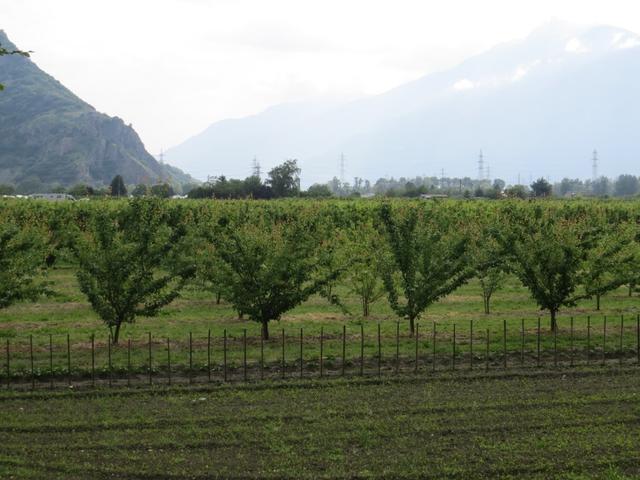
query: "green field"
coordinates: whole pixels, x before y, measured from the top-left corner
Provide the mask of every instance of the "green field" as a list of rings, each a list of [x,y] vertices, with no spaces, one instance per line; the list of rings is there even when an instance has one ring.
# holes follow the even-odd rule
[[[0,394],[0,478],[320,478],[599,478],[616,479],[640,477],[640,372],[636,367],[618,370],[588,370],[535,374],[439,374],[432,378],[406,376],[394,381],[363,380],[319,382],[313,381],[234,386],[71,391]]]

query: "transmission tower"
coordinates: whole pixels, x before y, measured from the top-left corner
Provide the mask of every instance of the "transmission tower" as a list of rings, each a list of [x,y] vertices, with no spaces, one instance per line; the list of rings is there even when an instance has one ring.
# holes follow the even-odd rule
[[[480,152],[478,162],[478,180],[484,180],[484,159],[482,150],[480,150]]]
[[[345,158],[343,153],[341,153],[340,164],[340,181],[343,185],[344,184],[346,180],[345,175]]]
[[[252,170],[253,176],[255,176],[259,178],[261,178],[261,167],[255,156],[254,157],[252,164]]]
[[[158,154],[159,163],[163,164],[164,162],[164,153],[162,148],[161,151],[159,155]]]
[[[598,179],[598,153],[596,149],[593,150],[592,165],[592,178],[594,181]]]

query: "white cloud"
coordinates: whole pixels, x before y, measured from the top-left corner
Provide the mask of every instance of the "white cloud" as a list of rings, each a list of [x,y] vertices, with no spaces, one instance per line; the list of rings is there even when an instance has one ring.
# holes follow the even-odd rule
[[[466,90],[474,88],[475,87],[475,83],[470,80],[465,78],[456,82],[451,87],[455,90]]]
[[[640,39],[634,37],[630,37],[620,44],[619,43],[619,48],[623,49],[626,48],[631,48],[635,47],[640,46]]]
[[[534,68],[542,62],[538,59],[526,65],[520,65],[516,70],[511,79],[511,81],[517,81],[521,79],[525,76]]]
[[[579,39],[574,37],[567,42],[565,47],[565,51],[572,53],[586,53],[590,51]]]

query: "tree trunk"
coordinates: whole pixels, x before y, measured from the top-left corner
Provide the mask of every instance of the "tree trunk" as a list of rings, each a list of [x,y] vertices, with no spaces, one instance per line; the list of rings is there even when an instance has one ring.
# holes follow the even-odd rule
[[[216,304],[219,305],[221,301],[221,294],[220,292],[216,292]]]
[[[551,317],[550,322],[551,331],[554,332],[557,330],[557,322],[556,318],[557,312],[556,310],[550,310]]]
[[[363,300],[363,315],[365,318],[369,316],[369,305],[367,301],[365,300]]]
[[[268,321],[262,321],[262,336],[263,340],[269,340],[269,336]]]
[[[631,297],[633,293],[633,290],[635,286],[633,284],[629,284],[628,287],[628,296]]]
[[[483,296],[484,304],[484,312],[485,314],[489,314],[490,312],[490,297],[488,296]]]
[[[118,343],[119,335],[120,331],[121,323],[119,320],[115,327],[115,331],[113,334],[112,339],[112,343],[115,345],[119,344]]]
[[[412,317],[410,317],[409,320],[410,332],[410,336],[413,336],[415,332],[415,319]]]
[[[601,296],[600,294],[596,294],[596,310],[599,311],[600,309],[600,300]]]

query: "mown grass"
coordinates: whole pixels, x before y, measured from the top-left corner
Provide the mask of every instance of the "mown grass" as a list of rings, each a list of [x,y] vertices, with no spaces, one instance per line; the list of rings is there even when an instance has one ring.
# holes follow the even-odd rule
[[[638,478],[640,472],[640,374],[636,368],[611,370],[475,375],[441,373],[432,378],[404,376],[392,381],[362,380],[319,382],[262,383],[242,386],[103,389],[66,392],[0,393],[0,478],[456,478]]]
[[[555,338],[549,330],[545,312],[540,312],[523,287],[513,277],[493,298],[491,315],[482,314],[482,301],[479,285],[472,281],[429,309],[419,323],[418,354],[418,369],[429,370],[436,362],[438,369],[453,366],[453,326],[456,328],[456,361],[459,369],[471,364],[471,322],[473,322],[473,360],[479,369],[486,361],[486,338],[489,329],[489,359],[491,367],[501,365],[505,347],[504,324],[507,325],[506,345],[509,365],[520,365],[522,350],[522,325],[525,333],[524,356],[526,364],[537,366],[537,317],[541,315],[541,362],[548,365],[555,362],[554,349],[557,345],[558,362],[586,363],[588,358],[595,363],[603,358],[604,316],[607,315],[606,359],[612,359],[622,355],[626,362],[637,361],[637,316],[640,311],[640,299],[621,288],[603,298],[601,311],[596,311],[593,300],[582,301],[577,307],[561,311],[560,330]],[[271,324],[272,338],[262,346],[267,376],[278,374],[282,361],[282,330],[285,330],[285,363],[289,376],[298,371],[300,360],[300,329],[303,330],[303,375],[317,375],[320,365],[320,331],[323,330],[323,366],[329,372],[342,370],[342,333],[346,326],[346,366],[354,374],[360,373],[361,331],[364,331],[365,370],[370,373],[377,370],[378,341],[377,329],[380,324],[382,360],[388,369],[394,369],[397,351],[404,371],[413,371],[415,367],[415,338],[410,337],[406,321],[400,321],[400,337],[396,339],[398,320],[384,298],[374,304],[370,318],[363,318],[358,309],[358,300],[342,285],[337,288],[350,313],[346,313],[316,296]],[[237,379],[243,362],[244,350],[244,329],[247,333],[247,359],[252,375],[256,378],[261,355],[259,324],[239,318],[228,304],[216,305],[212,294],[191,286],[157,318],[138,318],[135,324],[124,326],[120,345],[112,348],[112,369],[121,376],[128,368],[128,340],[132,341],[131,368],[132,372],[145,373],[148,368],[148,333],[152,333],[152,369],[166,373],[168,363],[167,338],[171,340],[171,366],[175,374],[184,373],[189,364],[189,334],[192,339],[192,362],[194,375],[203,375],[208,366],[208,334],[211,330],[211,364],[214,380],[223,376],[223,334],[227,331],[227,361],[231,376]],[[73,267],[62,267],[50,271],[50,278],[57,295],[34,303],[23,303],[0,311],[0,382],[7,378],[6,342],[9,341],[9,372],[12,377],[27,377],[31,376],[30,335],[33,335],[34,371],[36,376],[44,378],[50,374],[52,354],[54,374],[61,378],[67,375],[67,333],[70,341],[72,374],[79,379],[88,377],[91,367],[91,336],[95,335],[95,373],[104,377],[108,370],[107,329],[92,311],[78,288]],[[434,357],[433,325],[435,321],[437,332]],[[570,329],[570,316],[574,317],[573,341]],[[587,332],[587,317],[591,326]]]

